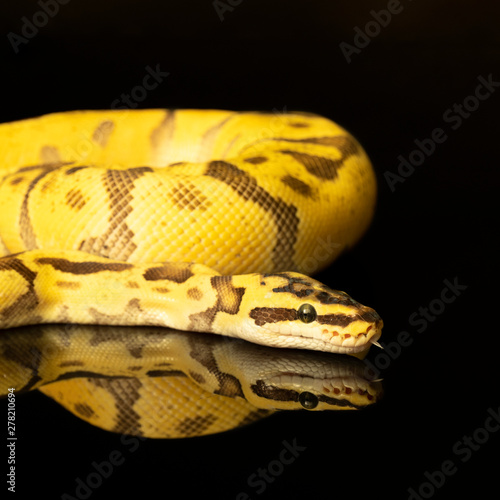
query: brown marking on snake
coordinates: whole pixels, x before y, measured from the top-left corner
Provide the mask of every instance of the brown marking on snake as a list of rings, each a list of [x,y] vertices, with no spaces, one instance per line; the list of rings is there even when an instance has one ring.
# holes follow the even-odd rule
[[[59,367],[63,368],[65,367],[84,366],[85,364],[83,361],[79,360],[67,360],[69,361],[64,361],[60,363],[59,362]]]
[[[189,322],[188,330],[197,331],[203,331],[210,332],[214,320],[217,313],[217,307],[213,306],[208,308],[205,310],[198,313],[194,313],[189,316],[190,324]]]
[[[36,259],[36,263],[43,265],[50,265],[56,270],[66,273],[76,275],[82,275],[95,274],[101,272],[121,272],[133,268],[133,264],[111,262],[107,263],[90,261],[80,262],[76,262],[61,258],[44,257]]]
[[[300,195],[306,198],[313,198],[313,193],[312,189],[309,185],[297,178],[290,175],[287,175],[283,177],[282,176],[281,181],[295,192]]]
[[[42,163],[45,164],[59,163],[62,161],[58,149],[54,146],[46,145],[41,148],[40,153],[40,158]]]
[[[92,307],[88,309],[89,314],[93,317],[97,324],[104,325],[111,325],[115,324],[118,325],[122,323],[124,319],[131,319],[135,320],[140,314],[144,312],[140,305],[140,300],[137,298],[132,298],[127,304],[123,312],[115,315],[103,313]],[[131,351],[131,355],[138,358],[131,349]]]
[[[38,273],[28,268],[21,260],[11,255],[1,258],[0,259],[0,271],[7,271],[12,270],[16,272],[22,276],[24,280],[28,281],[28,282],[32,287]]]
[[[88,404],[84,403],[75,403],[74,408],[75,412],[82,416],[82,417],[89,418],[93,416],[95,412],[94,411]]]
[[[74,371],[66,372],[61,374],[54,380],[51,382],[55,382],[69,380],[77,378],[82,378],[103,379],[108,379],[119,378],[111,375],[103,375],[102,373],[98,373],[87,370],[76,370]]]
[[[34,170],[40,170],[48,167],[48,165],[42,164],[35,164],[37,165],[32,165],[19,168],[15,173],[17,174],[18,173],[30,172]]]
[[[348,307],[359,308],[360,304],[349,296],[343,292],[335,291],[328,289],[327,290],[315,293],[315,299],[322,304],[338,304],[343,305]]]
[[[26,392],[44,383],[44,380],[39,375],[39,368],[41,363],[44,358],[42,351],[36,346],[29,346],[28,349],[23,348],[21,349],[13,342],[3,346],[3,349],[1,353],[2,358],[8,361],[13,361],[14,363],[31,371],[31,375],[24,387],[16,387],[16,393]]]
[[[359,144],[354,137],[346,135],[338,135],[334,136],[326,136],[316,137],[296,138],[298,139],[283,137],[275,137],[259,139],[245,146],[247,148],[258,143],[267,142],[283,142],[305,144],[312,144],[337,148],[340,152],[342,156],[346,157],[359,154],[360,148]]]
[[[296,128],[307,128],[311,125],[305,122],[289,122],[288,125],[289,126]]]
[[[160,266],[147,269],[144,273],[143,276],[146,281],[168,280],[177,283],[183,283],[193,276],[191,269],[191,265],[186,263],[165,263]]]
[[[360,147],[357,141],[351,136],[343,135],[329,137],[313,138],[309,139],[309,142],[315,144],[336,147],[340,152],[342,156],[342,160],[344,160],[351,156],[359,155],[360,151]]]
[[[345,327],[351,323],[357,321],[373,322],[376,323],[382,321],[376,312],[368,308],[365,309],[365,310],[358,312],[354,315],[336,314],[318,315],[316,319],[319,324],[323,324],[337,326]]]
[[[311,155],[304,152],[299,152],[291,150],[282,150],[281,153],[290,155],[305,166],[310,173],[322,179],[334,180],[338,176],[338,171],[343,165],[346,159],[351,156],[360,154],[360,148],[358,143],[353,137],[345,135],[340,135],[336,136],[314,137],[295,139],[280,137],[261,139],[245,145],[245,150],[259,143],[268,142],[283,142],[303,144],[312,144],[338,148],[341,158],[334,160],[320,156]]]
[[[113,121],[109,120],[105,120],[100,123],[99,124],[94,131],[92,136],[92,140],[96,143],[102,148],[106,147],[109,139],[114,129],[114,125]]]
[[[204,416],[198,415],[194,417],[187,417],[179,423],[176,427],[176,432],[182,435],[188,436],[193,435],[200,435],[207,431],[219,418],[211,413],[209,413]]]
[[[206,380],[202,375],[191,370],[189,370],[189,375],[196,383],[201,384],[205,384],[206,382]]]
[[[69,168],[65,171],[65,175],[71,175],[81,170],[89,168],[88,166],[77,166]]]
[[[238,133],[231,139],[226,141],[226,144],[224,149],[221,153],[220,158],[225,158],[229,156],[229,152],[230,152],[234,145],[241,136],[243,134],[239,133]]]
[[[27,290],[23,295],[19,296],[15,302],[0,311],[0,316],[5,318],[7,324],[10,318],[14,318],[19,315],[23,315],[36,309],[39,303],[39,300],[34,286],[34,282],[37,276],[37,273],[28,268],[20,259],[13,257],[6,257],[1,259],[0,260],[0,271],[14,271],[20,275],[27,284]],[[34,316],[30,319],[35,322],[41,320],[42,318],[38,316]]]
[[[344,160],[350,156],[359,154],[359,145],[355,139],[352,136],[342,135],[337,136],[331,136],[315,137],[296,139],[275,137],[267,140],[271,141],[310,144],[319,145],[338,148]]]
[[[77,330],[80,328],[76,325],[60,325],[57,331],[57,335],[58,339],[64,347],[69,347],[71,344],[71,337],[72,331]]]
[[[79,250],[89,253],[98,254],[105,257],[126,261],[138,246],[133,241],[134,234],[127,224],[126,219],[133,210],[131,204],[133,197],[134,181],[148,173],[154,172],[151,167],[135,167],[126,170],[108,169],[103,174],[104,184],[109,197],[109,206],[111,213],[109,220],[109,226],[106,232],[100,237],[92,237],[82,241],[79,246]]]
[[[365,407],[365,405],[358,405],[353,403],[346,399],[340,399],[334,398],[321,394],[317,396],[319,402],[323,402],[332,407],[347,407],[355,409],[361,409]],[[346,388],[345,394],[349,394],[350,389]],[[334,390],[335,394],[337,392]],[[370,397],[367,398],[370,399]]]
[[[36,374],[32,375],[24,387],[20,387],[19,389],[16,389],[16,393],[28,392],[42,385],[44,385],[45,381],[36,373]]]
[[[198,161],[206,161],[212,157],[212,153],[215,141],[221,129],[231,120],[235,117],[239,115],[238,113],[233,113],[224,118],[219,122],[205,131],[201,138],[199,148]]]
[[[244,199],[256,203],[273,217],[277,231],[276,242],[272,250],[272,259],[275,264],[276,268],[295,268],[293,261],[294,248],[297,238],[299,219],[297,215],[297,208],[284,202],[281,198],[274,197],[258,184],[256,179],[230,163],[223,161],[211,161],[208,165],[205,175],[212,177],[226,184]]]
[[[13,342],[2,345],[2,359],[13,362],[19,366],[33,370],[37,370],[41,361],[43,358],[42,352],[37,347],[33,346],[26,348],[24,346],[21,348]]]
[[[159,293],[169,293],[172,291],[168,288],[164,287],[157,287],[153,288],[153,290]]]
[[[242,298],[245,292],[245,288],[235,288],[232,282],[232,276],[213,276],[211,279],[211,284],[215,291],[216,298],[216,302],[214,306],[210,307],[205,310],[198,313],[194,313],[189,316],[190,323],[187,329],[197,331],[211,331],[217,313],[222,312],[233,315],[238,313],[241,304]]]
[[[245,290],[244,287],[235,288],[232,282],[232,276],[212,276],[210,280],[213,288],[216,290],[217,299],[217,303],[216,305],[218,312],[223,312],[234,315],[238,313]]]
[[[215,376],[219,384],[219,389],[215,390],[213,394],[217,394],[232,397],[240,397],[244,398],[244,394],[239,380],[234,376],[228,373],[222,372],[219,368],[213,351],[215,346],[221,341],[207,337],[203,342],[197,342],[195,336],[188,336],[188,342],[191,349],[189,355],[207,369],[209,373]]]
[[[353,308],[357,310],[362,306],[344,292],[332,290],[328,287],[324,285],[310,281],[305,277],[294,276],[285,272],[283,273],[272,273],[263,275],[264,278],[271,277],[276,277],[283,278],[287,282],[282,286],[276,287],[271,290],[275,293],[289,293],[299,298],[307,297],[310,302],[318,302],[322,304],[337,304]],[[318,286],[323,289],[320,291],[317,290]]]
[[[143,369],[143,366],[141,365],[137,365],[135,366],[131,366],[127,367],[128,370],[133,371],[139,371]]]
[[[262,326],[267,323],[273,323],[285,321],[294,321],[298,319],[298,315],[297,310],[289,308],[258,307],[256,307],[250,311],[249,315],[255,322],[256,326]]]
[[[162,120],[156,128],[152,130],[150,137],[151,146],[156,156],[155,159],[157,161],[162,157],[162,153],[167,150],[173,137],[175,129],[175,110],[165,110],[165,114]]]
[[[285,389],[266,384],[263,380],[257,380],[256,383],[251,385],[251,390],[258,396],[267,399],[278,401],[288,401],[297,402],[299,397],[299,393],[293,390]]]
[[[250,424],[256,421],[266,417],[273,413],[272,412],[272,411],[261,409],[258,409],[251,411],[240,421],[236,427],[239,427]]]
[[[273,288],[272,291],[275,293],[289,293],[294,295],[299,298],[307,297],[315,293],[314,283],[303,277],[290,275],[289,273],[284,272],[282,273],[270,273],[262,275],[264,278],[271,277],[277,277],[286,280],[286,284],[282,286]]]
[[[41,169],[41,173],[36,176],[30,183],[27,188],[21,205],[19,217],[19,232],[26,250],[31,250],[37,248],[35,232],[32,225],[29,213],[29,200],[31,193],[42,179],[56,169],[60,168],[63,165],[59,164],[60,165],[50,165],[33,167],[36,169]],[[20,172],[25,169],[21,169],[17,172]],[[29,169],[32,167],[26,167]]]
[[[220,395],[233,398],[238,397],[244,398],[244,394],[241,385],[240,381],[234,376],[224,372],[224,376],[219,380],[220,388],[214,391],[214,394]]]
[[[139,289],[140,287],[140,285],[136,282],[132,281],[128,281],[126,284],[127,288],[135,289]]]
[[[179,370],[148,370],[150,371],[146,372],[146,376],[154,378],[155,377],[186,377],[187,375],[181,371]]]
[[[202,299],[203,297],[203,293],[199,288],[195,287],[194,287],[187,290],[187,295],[190,299],[198,301]]]
[[[70,315],[69,306],[65,304],[60,304],[59,307],[58,313],[55,319],[56,322],[61,323],[66,323],[70,324],[71,323],[71,319]]]
[[[82,193],[79,189],[74,188],[67,192],[65,198],[66,204],[77,211],[81,210],[85,206],[86,202],[84,197]]]
[[[204,211],[210,206],[212,205],[211,201],[198,189],[190,182],[185,183],[179,182],[178,185],[173,188],[170,195],[174,204],[180,209],[187,209],[192,211],[196,209]]]
[[[338,169],[342,167],[343,163],[343,159],[334,160],[324,157],[291,150],[281,150],[282,153],[292,156],[297,161],[303,165],[310,174],[321,179],[332,180],[337,178],[338,174]]]
[[[255,156],[257,157],[252,157],[244,159],[245,162],[256,165],[261,164],[268,161],[268,158],[264,156]]]
[[[10,185],[13,186],[18,184],[22,182],[25,178],[22,176],[18,176],[20,177],[16,177],[10,181]]]
[[[89,341],[89,345],[93,347],[98,346],[102,343],[109,342],[122,343],[133,358],[140,359],[143,355],[143,348],[148,345],[153,345],[157,343],[161,343],[165,338],[165,330],[160,328],[150,330],[145,334],[138,335],[133,327],[111,328],[104,326],[99,327],[94,326],[92,330],[93,334]]]
[[[56,283],[55,283],[57,287],[71,289],[77,289],[81,288],[81,283],[77,282],[65,281],[56,281]]]
[[[359,154],[359,146],[356,140],[350,136],[340,135],[342,136],[324,137],[297,139],[288,139],[274,138],[273,140],[299,143],[314,144],[328,146],[332,146],[338,149],[342,157],[334,160],[320,156],[310,154],[291,150],[282,150],[281,152],[291,156],[297,161],[303,165],[310,174],[322,179],[331,180],[337,179],[338,171],[343,165],[346,159],[352,156]]]
[[[113,430],[118,433],[140,436],[143,435],[140,422],[140,416],[134,409],[134,405],[141,397],[139,391],[142,387],[142,382],[137,378],[124,378],[120,379],[96,379],[92,380],[93,384],[105,390],[112,396],[115,401],[115,406],[117,413]]]

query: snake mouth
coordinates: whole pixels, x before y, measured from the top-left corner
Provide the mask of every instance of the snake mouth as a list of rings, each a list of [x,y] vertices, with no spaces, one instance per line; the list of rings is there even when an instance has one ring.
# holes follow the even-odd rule
[[[264,338],[255,338],[250,341],[252,341],[283,348],[287,347],[292,348],[314,350],[342,354],[355,354],[366,350],[373,344],[377,344],[382,332],[383,321],[379,318],[377,321],[367,326],[365,330],[355,333],[343,332],[336,330],[324,328],[315,328],[310,331],[310,335],[305,335],[301,332],[293,331],[288,332],[272,330],[271,328],[261,327],[266,333]]]
[[[270,345],[281,348],[288,348],[305,349],[340,354],[354,354],[364,351],[379,339],[381,335],[380,331],[376,332],[368,338],[363,334],[359,334],[357,338],[352,335],[340,343],[335,343],[330,340],[325,340],[325,338],[318,338],[289,333],[278,333],[275,331],[266,329],[270,335],[260,341],[260,339],[253,339],[252,341],[266,345]]]
[[[270,377],[264,382],[268,385],[276,387],[288,388],[296,390],[311,392],[333,396],[343,396],[347,397],[354,393],[366,397],[367,401],[372,401],[377,397],[377,393],[380,392],[379,383],[369,380],[349,371],[345,366],[346,373],[340,373],[336,376],[324,377],[318,377],[290,372],[284,372]]]

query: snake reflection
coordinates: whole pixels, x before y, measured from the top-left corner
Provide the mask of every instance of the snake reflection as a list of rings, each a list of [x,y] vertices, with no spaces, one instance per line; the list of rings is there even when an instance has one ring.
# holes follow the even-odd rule
[[[17,394],[37,389],[54,399],[81,419],[106,430],[134,435],[158,438],[183,438],[217,433],[242,426],[268,416],[278,410],[306,409],[311,411],[357,409],[372,405],[380,399],[382,392],[381,382],[370,380],[364,363],[356,358],[326,353],[273,348],[252,344],[245,341],[204,334],[153,327],[126,327],[67,325],[39,325],[5,330],[0,337],[1,396],[6,396],[8,387],[14,387]]]

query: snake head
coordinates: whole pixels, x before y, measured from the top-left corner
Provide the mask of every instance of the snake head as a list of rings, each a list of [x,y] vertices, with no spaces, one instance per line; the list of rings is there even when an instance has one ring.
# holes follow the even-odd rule
[[[333,290],[319,282],[299,273],[282,273],[251,275],[257,281],[246,301],[248,316],[239,336],[253,342],[280,347],[288,347],[346,354],[355,354],[365,350],[380,337],[383,323],[380,317],[374,310],[359,303],[344,292]]]

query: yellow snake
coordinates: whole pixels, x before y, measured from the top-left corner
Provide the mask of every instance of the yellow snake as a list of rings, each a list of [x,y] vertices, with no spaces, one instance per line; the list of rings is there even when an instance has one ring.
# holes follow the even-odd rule
[[[9,387],[16,387],[16,395],[37,388],[57,401],[80,418],[96,426],[120,433],[159,438],[184,438],[216,433],[239,427],[271,415],[276,410],[345,410],[363,408],[376,403],[381,396],[381,383],[370,379],[363,363],[354,357],[301,350],[278,349],[219,336],[154,327],[128,327],[81,325],[36,325],[6,330],[0,337],[0,370],[8,376],[0,378],[0,394],[6,395]]]
[[[0,256],[0,328],[45,323],[164,326],[183,330],[217,333],[275,347],[293,347],[356,355],[378,340],[383,323],[375,311],[303,274],[324,268],[359,239],[371,222],[376,198],[376,181],[369,159],[360,145],[349,133],[328,119],[305,113],[276,114],[209,110],[126,110],[59,113],[0,125]],[[80,362],[89,361],[91,352],[82,352]]]

